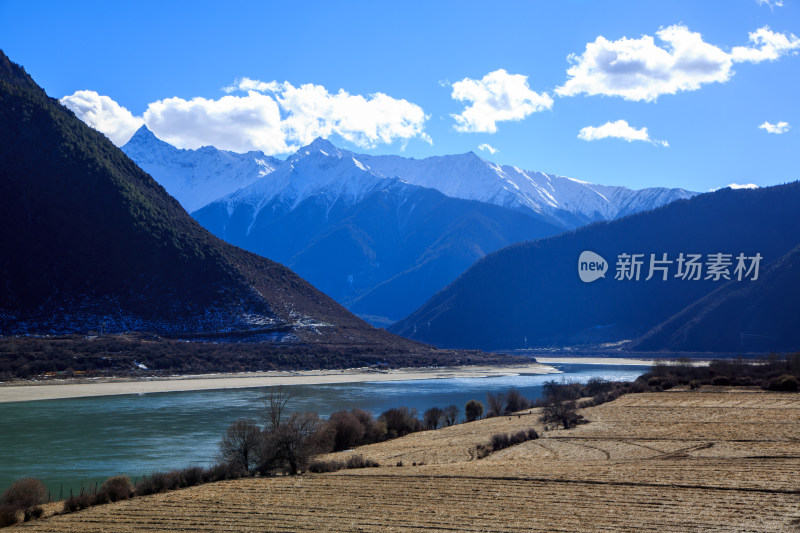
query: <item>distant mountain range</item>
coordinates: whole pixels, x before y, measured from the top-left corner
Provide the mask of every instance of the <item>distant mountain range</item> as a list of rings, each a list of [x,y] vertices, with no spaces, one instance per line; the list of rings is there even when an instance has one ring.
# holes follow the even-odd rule
[[[428,348],[369,326],[287,268],[223,242],[201,227],[163,188],[101,134],[85,125],[55,99],[49,98],[23,70],[0,52],[0,250],[0,331],[1,335],[144,331],[181,337],[249,335],[273,345],[323,346],[333,354],[340,346],[357,347],[365,353],[427,352]]]
[[[418,160],[393,156],[369,156],[340,149],[320,138],[282,162],[256,152],[233,154],[206,147],[199,150],[179,150],[158,139],[143,126],[122,149],[189,209],[223,190],[228,194],[193,212],[193,216],[214,234],[233,244],[285,264],[352,311],[375,324],[385,326],[409,314],[485,254],[514,243],[553,235],[594,221],[611,219],[695,195],[682,189],[645,189],[641,191],[598,185],[491,163],[471,153]]]
[[[797,247],[800,242],[800,183],[753,190],[723,189],[615,221],[590,225],[555,237],[514,245],[486,256],[411,315],[390,328],[395,333],[441,346],[498,349],[616,342],[634,339],[633,348],[652,350],[766,351],[799,349],[800,288]],[[606,277],[587,276],[588,283],[579,278],[579,259],[583,251],[592,251],[607,262],[597,261],[592,270],[602,267]],[[761,256],[758,280],[736,278],[737,258],[741,254],[747,271],[756,256]],[[701,276],[675,277],[687,273],[680,256],[700,255]],[[639,280],[627,278],[631,271],[618,266],[629,264],[634,253],[642,264]],[[728,276],[715,280],[715,268]],[[651,263],[656,267],[649,281]]]

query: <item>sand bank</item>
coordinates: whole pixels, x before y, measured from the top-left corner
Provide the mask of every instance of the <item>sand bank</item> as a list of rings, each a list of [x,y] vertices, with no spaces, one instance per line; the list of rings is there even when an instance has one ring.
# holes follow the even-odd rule
[[[464,377],[485,377],[527,374],[538,374],[557,373],[556,369],[545,364],[533,363],[528,365],[496,367],[486,366],[473,366],[442,368],[412,368],[381,371],[369,369],[360,369],[269,372],[258,373],[179,376],[133,380],[118,379],[95,382],[87,380],[79,383],[71,382],[54,383],[50,382],[0,386],[0,403],[130,394],[136,394],[276,386],[283,385],[308,385],[342,383],[436,379]]]
[[[537,362],[544,364],[588,364],[611,365],[649,366],[655,363],[653,359],[624,358],[614,357],[596,357],[592,356],[582,357],[537,356],[536,357]]]

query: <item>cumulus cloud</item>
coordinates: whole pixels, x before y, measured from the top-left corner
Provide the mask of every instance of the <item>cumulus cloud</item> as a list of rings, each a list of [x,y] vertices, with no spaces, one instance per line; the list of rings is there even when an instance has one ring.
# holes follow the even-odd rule
[[[771,10],[775,7],[782,7],[783,5],[783,1],[781,0],[757,0],[758,5],[766,5],[770,7]]]
[[[608,122],[598,127],[588,126],[581,129],[577,137],[586,141],[592,141],[609,138],[621,139],[628,142],[639,141],[647,142],[658,146],[669,147],[668,141],[651,139],[646,127],[638,129],[631,126],[624,120],[618,120],[614,122]]]
[[[766,121],[758,127],[764,130],[769,133],[776,134],[780,134],[784,133],[790,129],[790,127],[788,123],[784,121],[781,121],[775,124],[770,123]]]
[[[774,60],[800,47],[800,40],[792,34],[773,33],[767,26],[749,34],[750,45],[735,47],[729,53],[717,46],[705,42],[700,33],[692,32],[684,25],[673,25],[655,32],[659,42],[652,36],[645,35],[638,39],[622,38],[613,42],[600,35],[594,42],[588,43],[582,55],[570,54],[568,58],[572,65],[567,71],[568,81],[554,91],[561,96],[573,96],[578,94],[616,96],[633,101],[655,101],[660,95],[695,90],[708,83],[725,83],[733,75],[732,64],[745,61],[756,63],[766,60]]]
[[[486,143],[484,143],[480,145],[479,144],[478,149],[482,151],[487,151],[492,155],[496,154],[499,150]]]
[[[800,39],[793,34],[785,34],[772,32],[767,25],[749,34],[749,39],[753,46],[745,47],[733,47],[731,54],[733,60],[737,62],[749,62],[756,63],[768,60],[773,61],[789,53],[796,54],[799,47],[800,49]]]
[[[119,146],[127,142],[134,133],[143,123],[142,118],[134,116],[130,111],[107,96],[101,95],[94,91],[82,90],[61,98],[60,103],[71,110],[88,125],[105,134],[114,144]]]
[[[450,115],[456,120],[455,130],[463,132],[481,132],[496,133],[498,121],[521,121],[532,113],[552,108],[553,99],[545,93],[537,93],[528,86],[527,76],[507,73],[503,68],[489,73],[479,80],[467,78],[452,84],[452,98],[462,102],[470,102],[462,113]]]
[[[127,137],[116,143],[122,145],[143,122],[158,136],[180,148],[196,148],[206,145],[241,152],[257,149],[272,154],[291,152],[319,136],[328,137],[334,133],[365,149],[399,140],[404,142],[417,137],[431,144],[431,139],[423,130],[428,117],[418,105],[380,93],[367,96],[349,94],[344,89],[332,94],[322,85],[307,84],[296,87],[288,82],[267,82],[243,78],[222,90],[227,94],[218,99],[195,98],[191,99],[169,98],[150,103],[142,117],[130,117],[136,124]],[[106,104],[93,114],[83,111],[99,107],[75,106],[78,116],[101,131],[118,121],[112,99],[92,93]],[[80,92],[61,100],[72,101]]]

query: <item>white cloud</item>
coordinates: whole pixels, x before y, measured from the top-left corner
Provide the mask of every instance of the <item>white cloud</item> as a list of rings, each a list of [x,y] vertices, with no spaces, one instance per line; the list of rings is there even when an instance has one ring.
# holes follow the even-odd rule
[[[771,10],[775,7],[782,7],[783,5],[783,1],[781,0],[757,0],[758,4],[761,5],[766,5],[770,7]]]
[[[335,94],[329,93],[322,85],[306,84],[296,87],[287,82],[264,84],[258,81],[255,89],[272,93],[286,117],[282,122],[282,127],[287,138],[306,144],[318,136],[327,137],[334,133],[363,148],[370,148],[380,144],[388,144],[397,139],[404,141],[417,137],[431,144],[431,139],[424,131],[424,123],[428,118],[420,106],[401,99],[395,99],[383,93],[376,93],[368,96],[352,95],[341,89]]]
[[[60,99],[61,104],[73,111],[77,116],[90,126],[106,135],[114,144],[119,146],[127,142],[143,122],[142,117],[135,117],[130,111],[107,96],[99,95],[96,91],[81,90]]]
[[[367,96],[352,95],[343,90],[330,94],[323,86],[311,84],[295,87],[289,82],[266,82],[243,78],[222,90],[228,94],[218,99],[194,98],[190,100],[169,98],[150,103],[142,117],[134,117],[109,98],[90,91],[81,91],[63,99],[84,121],[107,134],[125,119],[129,133],[112,139],[118,145],[124,144],[141,124],[145,123],[159,137],[181,148],[196,148],[207,145],[240,152],[258,149],[270,154],[287,153],[311,142],[315,137],[336,134],[361,147],[368,148],[398,140],[405,142],[415,137],[430,143],[431,139],[423,130],[428,117],[418,105],[380,93]],[[94,105],[78,105],[82,93],[92,94]],[[235,91],[246,93],[234,96]]]
[[[482,151],[487,151],[492,155],[496,154],[499,150],[486,143],[484,143],[480,145],[479,144],[478,149]]]
[[[283,153],[289,151],[281,129],[281,116],[277,103],[270,97],[251,91],[247,96],[225,96],[216,100],[197,98],[186,100],[179,98],[170,98],[150,103],[144,114],[145,123],[160,138],[180,148],[198,148],[205,145],[212,145],[218,148],[242,152],[252,150],[261,150],[267,153]]]
[[[493,133],[497,131],[497,122],[521,120],[533,113],[552,108],[553,99],[545,93],[540,94],[530,89],[525,75],[509,74],[503,68],[489,73],[479,80],[467,78],[452,84],[453,90],[451,96],[456,100],[470,103],[462,113],[451,115],[456,121],[455,130],[463,132],[484,132]]]
[[[573,96],[578,94],[616,96],[633,101],[655,101],[660,95],[695,90],[708,83],[725,83],[733,74],[732,67],[735,62],[757,62],[776,59],[800,47],[800,41],[792,34],[773,33],[767,26],[749,34],[751,46],[733,48],[731,53],[704,41],[700,33],[692,32],[684,25],[673,25],[655,32],[660,44],[651,36],[645,35],[638,39],[622,38],[613,42],[599,35],[594,42],[588,43],[582,55],[571,54],[568,58],[573,65],[567,70],[568,80],[554,91],[561,96]]]
[[[577,137],[586,141],[592,141],[609,138],[615,138],[624,140],[628,142],[639,141],[647,142],[658,146],[669,147],[668,141],[651,139],[646,127],[638,129],[631,126],[624,120],[618,120],[614,122],[608,122],[598,127],[588,126],[581,129]]]
[[[787,122],[783,121],[773,124],[766,121],[757,128],[763,129],[769,133],[776,134],[780,134],[784,133],[790,129],[790,126]]]
[[[800,47],[800,40],[793,34],[784,34],[772,32],[767,25],[749,34],[749,40],[755,46],[749,47],[733,47],[731,54],[733,60],[737,62],[749,62],[756,63],[767,60],[774,61],[788,53],[797,54],[796,50]]]

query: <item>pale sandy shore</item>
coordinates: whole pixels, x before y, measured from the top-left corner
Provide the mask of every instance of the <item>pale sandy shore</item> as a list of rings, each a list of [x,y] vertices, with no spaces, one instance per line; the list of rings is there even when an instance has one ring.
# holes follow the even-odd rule
[[[537,362],[544,364],[588,364],[611,365],[649,366],[655,363],[653,359],[622,358],[612,357],[562,357],[556,356],[552,357],[536,355]]]
[[[625,358],[619,357],[602,357],[590,356],[580,357],[542,356],[536,355],[537,362],[548,365],[555,364],[587,364],[608,365],[631,366],[651,366],[660,359]],[[708,366],[711,360],[691,360],[691,366]]]
[[[533,363],[528,365],[496,367],[486,366],[473,366],[442,368],[414,368],[380,371],[369,369],[323,370],[287,372],[269,372],[232,375],[228,374],[180,376],[134,380],[114,380],[99,382],[28,383],[24,385],[10,385],[0,386],[0,403],[130,394],[136,394],[276,386],[388,381],[396,381],[466,377],[485,377],[527,374],[538,374],[559,373],[556,369],[545,364]]]

